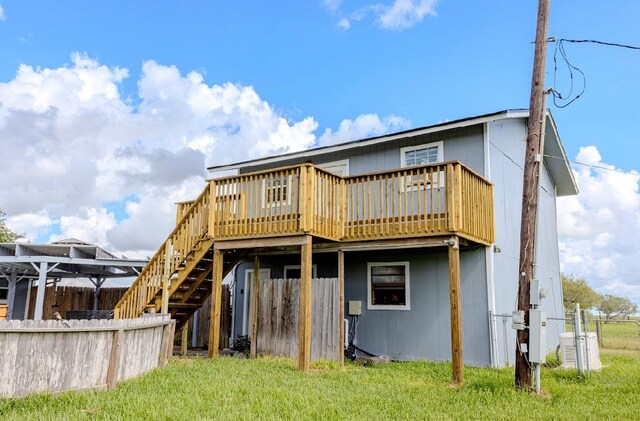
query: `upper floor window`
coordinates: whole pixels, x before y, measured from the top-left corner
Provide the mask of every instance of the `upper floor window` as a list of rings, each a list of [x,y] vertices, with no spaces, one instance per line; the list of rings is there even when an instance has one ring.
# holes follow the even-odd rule
[[[406,167],[420,165],[425,165],[443,161],[443,141],[438,142],[434,142],[426,144],[401,148],[401,166]]]
[[[262,181],[263,185],[263,208],[268,207],[291,205],[291,198],[292,178],[290,175],[276,175]]]
[[[320,167],[337,175],[345,177],[349,175],[349,159],[344,160],[336,161],[319,164],[317,165]]]

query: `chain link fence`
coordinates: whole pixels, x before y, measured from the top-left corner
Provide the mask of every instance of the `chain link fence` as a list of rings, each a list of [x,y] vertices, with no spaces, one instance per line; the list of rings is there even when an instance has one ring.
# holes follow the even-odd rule
[[[590,316],[585,311],[580,314],[568,313],[563,317],[548,317],[547,322],[547,348],[549,352],[544,369],[563,370],[577,373],[578,377],[588,378],[593,377],[594,381],[611,386],[621,385],[633,381],[640,380],[640,320],[629,318],[625,320],[617,319],[607,320]],[[495,367],[513,366],[515,361],[516,343],[516,330],[512,328],[512,314],[490,314],[493,358]]]

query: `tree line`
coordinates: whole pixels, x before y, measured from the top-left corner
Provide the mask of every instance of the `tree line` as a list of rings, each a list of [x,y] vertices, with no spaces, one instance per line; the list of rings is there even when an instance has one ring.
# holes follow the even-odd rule
[[[572,274],[570,275],[561,274],[564,307],[566,311],[573,311],[579,302],[581,309],[589,310],[594,309],[604,315],[606,320],[629,316],[638,312],[638,306],[627,298],[608,294],[600,294],[593,290],[584,278],[579,277]]]
[[[5,220],[6,213],[0,209],[0,243],[4,243],[13,242],[23,236],[15,232],[6,226],[6,218]]]

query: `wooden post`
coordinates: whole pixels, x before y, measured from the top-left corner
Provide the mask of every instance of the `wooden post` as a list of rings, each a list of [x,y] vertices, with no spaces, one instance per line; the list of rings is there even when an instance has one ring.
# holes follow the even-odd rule
[[[596,330],[598,345],[601,349],[603,345],[603,340],[602,333],[603,335],[602,325],[602,321],[599,319],[597,319],[596,322]]]
[[[210,200],[208,220],[208,237],[212,239],[216,237],[215,233],[216,211],[216,185],[214,181],[209,181],[210,196]]]
[[[223,270],[223,253],[221,250],[214,248],[213,263],[213,279],[210,324],[208,354],[209,358],[216,357],[218,356],[218,352],[220,336],[221,302]]]
[[[533,277],[536,240],[536,229],[539,183],[539,172],[542,161],[542,150],[545,113],[544,100],[544,85],[548,27],[550,0],[539,0],[533,69],[530,97],[529,114],[525,152],[520,236],[519,281],[517,310],[524,311],[525,316],[524,321],[526,327],[529,323],[530,297],[530,282]],[[531,370],[526,353],[521,350],[523,345],[529,346],[529,329],[517,330],[515,365],[515,383],[516,387],[527,389],[531,388]]]
[[[457,232],[459,228],[457,225],[458,219],[457,214],[459,205],[456,201],[456,190],[457,186],[456,184],[454,168],[453,164],[450,163],[446,165],[446,180],[445,184],[446,198],[445,196],[446,204],[446,208],[448,220],[448,231],[453,232]]]
[[[250,298],[251,302],[250,306],[251,312],[250,316],[251,326],[251,331],[250,356],[255,358],[257,354],[257,343],[258,321],[259,293],[259,289],[260,285],[259,280],[259,273],[260,269],[259,258],[256,254],[254,260],[253,277],[250,291],[251,295]]]
[[[181,339],[181,353],[182,357],[187,355],[187,351],[188,331],[188,323],[187,323],[183,326],[182,330]]]
[[[167,363],[172,354],[173,348],[173,343],[175,328],[175,323],[174,321],[167,324],[163,327],[163,331],[161,343],[161,351],[159,357],[159,367],[164,367]]]
[[[344,259],[344,250],[338,250],[338,279],[339,301],[338,315],[339,331],[339,343],[338,347],[339,351],[338,360],[341,365],[345,364],[344,363],[344,340],[346,332],[344,330]]]
[[[462,385],[464,381],[463,362],[463,354],[461,314],[460,277],[460,268],[459,245],[458,237],[456,235],[448,248],[449,274],[450,307],[451,327],[451,341],[452,363],[452,371],[453,383],[456,385]]]
[[[122,351],[122,346],[124,338],[124,331],[120,329],[114,332],[112,340],[112,346],[108,366],[106,383],[108,389],[113,389],[117,382],[117,378],[119,367],[120,358]]]
[[[301,246],[301,273],[299,298],[300,302],[299,309],[299,369],[304,372],[308,371],[310,367],[311,355],[311,307],[312,299],[311,295],[312,271],[312,252],[311,235],[306,236],[306,243]]]
[[[171,268],[171,249],[172,247],[171,240],[167,240],[165,244],[165,259],[163,272],[162,285],[162,296],[161,313],[166,314],[169,312],[168,309],[170,286]]]

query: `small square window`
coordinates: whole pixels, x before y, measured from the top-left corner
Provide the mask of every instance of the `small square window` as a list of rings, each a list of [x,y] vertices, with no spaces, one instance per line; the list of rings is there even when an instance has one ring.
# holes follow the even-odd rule
[[[368,309],[391,310],[410,310],[409,281],[409,262],[375,262],[373,263],[368,263]]]
[[[262,181],[262,188],[263,194],[262,200],[263,208],[270,207],[289,205],[291,204],[291,196],[290,192],[292,185],[292,177],[283,175],[279,176],[277,175]]]

